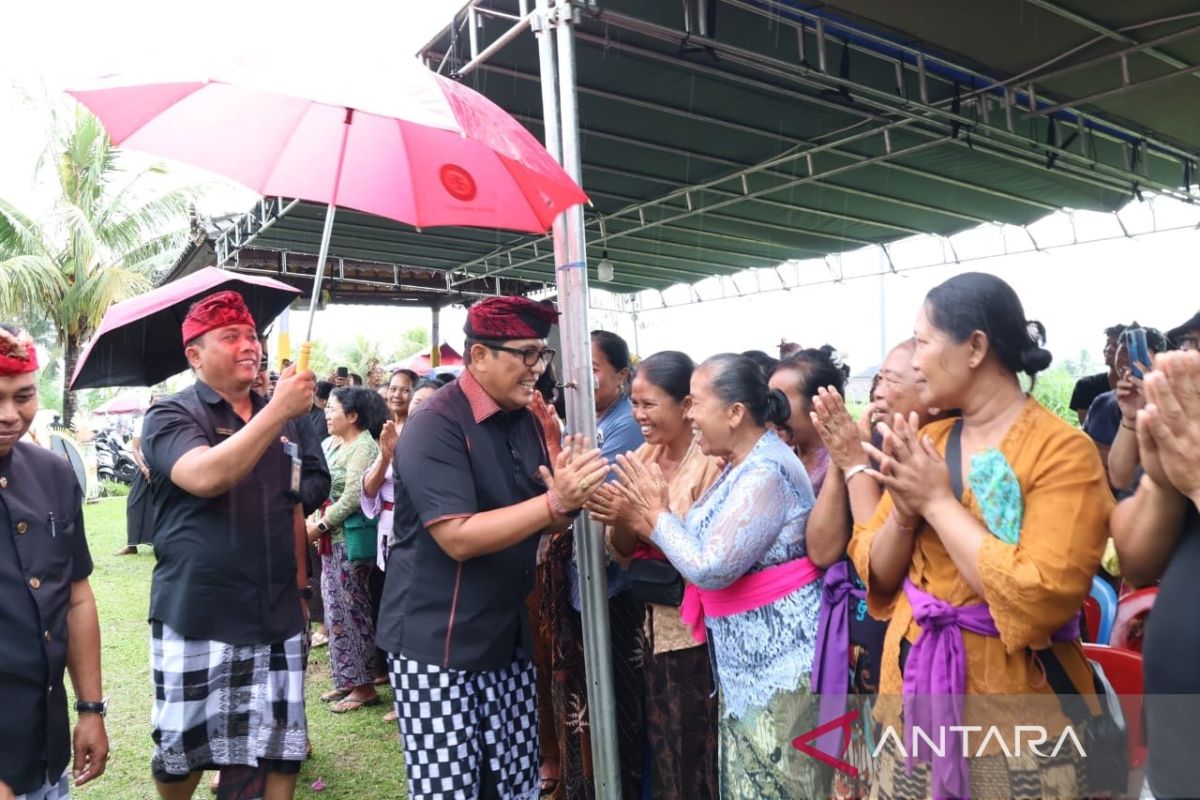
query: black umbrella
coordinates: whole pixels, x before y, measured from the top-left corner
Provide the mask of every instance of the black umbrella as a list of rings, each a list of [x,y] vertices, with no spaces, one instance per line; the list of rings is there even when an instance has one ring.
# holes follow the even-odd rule
[[[218,291],[233,290],[242,295],[260,332],[300,295],[299,290],[270,278],[248,276],[208,267],[181,279],[168,283],[140,296],[111,306],[77,364],[70,386],[71,390],[119,386],[151,386],[188,368],[181,336],[182,323],[192,303]]]

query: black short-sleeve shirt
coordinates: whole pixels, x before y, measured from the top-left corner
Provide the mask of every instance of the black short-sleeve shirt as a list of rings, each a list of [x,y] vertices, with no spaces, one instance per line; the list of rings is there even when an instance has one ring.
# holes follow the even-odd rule
[[[468,371],[458,380],[441,389],[408,421],[397,445],[393,464],[396,478],[394,523],[395,543],[390,549],[377,635],[380,648],[418,661],[457,670],[494,670],[510,665],[520,650],[529,658],[532,649],[525,598],[533,586],[537,541],[536,535],[499,552],[459,562],[444,552],[427,529],[435,522],[511,506],[546,492],[537,469],[549,461],[541,429],[529,410],[503,411],[485,393]]]
[[[1076,382],[1069,404],[1071,410],[1089,409],[1093,401],[1100,395],[1110,390],[1108,372],[1083,377]]]
[[[219,445],[246,425],[221,395],[199,380],[194,385],[155,404],[145,416],[141,448],[152,473],[151,490],[156,511],[155,550],[157,561],[152,580],[149,618],[164,622],[182,635],[232,644],[262,644],[280,642],[302,631],[303,623],[296,580],[294,505],[306,497],[329,494],[329,474],[319,447],[309,444],[313,440],[306,417],[290,420],[248,475],[229,492],[211,499],[189,494],[170,480],[171,470],[180,457],[198,447]],[[284,451],[287,441],[301,446],[302,468],[301,493],[291,493],[291,457]],[[252,392],[253,415],[260,413],[267,402]]]
[[[67,617],[72,583],[89,577],[93,567],[85,535],[80,487],[68,462],[37,445],[19,442],[10,454],[0,458],[0,710],[0,778],[19,795],[43,787],[48,777],[57,780],[70,762],[70,733],[63,679],[68,650]]]

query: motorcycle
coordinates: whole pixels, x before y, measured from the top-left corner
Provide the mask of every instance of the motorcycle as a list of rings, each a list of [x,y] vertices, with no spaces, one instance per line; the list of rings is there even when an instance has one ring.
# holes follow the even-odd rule
[[[128,485],[132,484],[139,469],[130,451],[112,432],[102,432],[97,435],[95,440],[97,463],[97,475],[100,480],[116,481]]]

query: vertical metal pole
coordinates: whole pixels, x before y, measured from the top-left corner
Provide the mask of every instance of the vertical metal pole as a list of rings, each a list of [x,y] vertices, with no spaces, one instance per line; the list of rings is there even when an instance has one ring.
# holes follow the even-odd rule
[[[589,720],[595,792],[598,800],[620,799],[620,774],[616,730],[616,718],[603,536],[585,511],[575,525],[575,550],[580,579],[584,657],[588,691]],[[595,417],[588,310],[588,284],[583,206],[577,205],[566,211],[554,223],[556,278],[561,319],[560,330],[563,354],[564,382],[575,387],[566,393],[568,430],[595,438]],[[538,37],[547,150],[561,162],[566,172],[581,185],[582,176],[575,65],[573,9],[567,0],[558,0],[555,10],[557,53],[550,32],[549,0],[537,0],[542,22]]]
[[[440,306],[434,305],[431,308],[431,346],[430,363],[433,368],[440,366]]]

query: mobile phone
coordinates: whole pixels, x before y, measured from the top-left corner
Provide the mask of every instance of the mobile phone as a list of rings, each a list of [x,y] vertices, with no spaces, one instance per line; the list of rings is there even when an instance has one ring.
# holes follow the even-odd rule
[[[1125,337],[1130,370],[1133,376],[1139,379],[1144,377],[1142,370],[1136,365],[1140,363],[1148,366],[1151,364],[1145,328],[1129,328],[1121,334]]]
[[[338,366],[336,373],[336,377],[341,378],[348,378],[348,367],[344,366]]]

